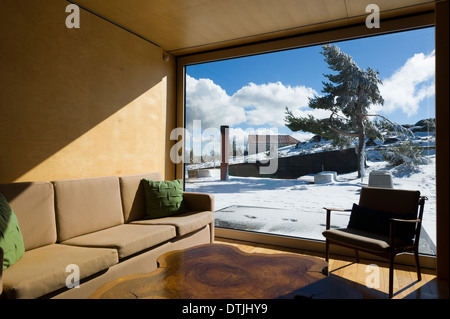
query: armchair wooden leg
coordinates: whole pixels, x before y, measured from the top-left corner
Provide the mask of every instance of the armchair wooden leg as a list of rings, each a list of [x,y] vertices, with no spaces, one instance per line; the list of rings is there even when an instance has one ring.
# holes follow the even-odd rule
[[[355,253],[356,263],[359,263],[360,261],[359,257],[359,253],[358,250],[355,249],[354,251]]]
[[[415,258],[416,269],[417,273],[418,281],[421,281],[421,273],[419,259],[418,250],[417,248],[414,252]]]
[[[328,264],[329,261],[329,242],[330,241],[326,240],[325,253],[325,259]],[[329,272],[328,274],[329,269],[329,265],[328,265],[323,269],[322,273],[326,276],[328,276]]]
[[[395,255],[391,255],[393,256],[390,256],[389,275],[389,298],[390,300],[393,296],[393,286],[394,268],[394,259]]]

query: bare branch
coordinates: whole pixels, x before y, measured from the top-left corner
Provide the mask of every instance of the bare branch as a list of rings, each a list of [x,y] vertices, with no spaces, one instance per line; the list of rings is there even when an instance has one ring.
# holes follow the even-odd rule
[[[329,121],[330,128],[340,134],[347,136],[353,137],[357,137],[358,135],[358,133],[352,132],[347,132],[338,128],[335,126],[334,126],[332,121],[333,115],[337,114],[335,112],[331,112],[333,113],[331,114],[328,123]]]
[[[365,117],[374,116],[380,117],[387,121],[388,122],[395,127],[400,129],[401,133],[405,134],[406,135],[410,135],[414,137],[414,133],[409,129],[404,127],[400,124],[393,122],[387,118],[381,115],[377,114],[364,114]]]

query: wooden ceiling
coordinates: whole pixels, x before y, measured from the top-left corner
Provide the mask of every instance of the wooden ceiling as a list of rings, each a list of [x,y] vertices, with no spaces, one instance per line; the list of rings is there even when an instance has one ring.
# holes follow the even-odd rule
[[[358,23],[364,23],[367,16],[366,6],[374,2],[380,7],[381,19],[433,10],[435,1],[431,0],[271,0],[106,0],[76,0],[70,1],[108,20],[117,24],[159,46],[164,50],[177,56],[278,38]]]

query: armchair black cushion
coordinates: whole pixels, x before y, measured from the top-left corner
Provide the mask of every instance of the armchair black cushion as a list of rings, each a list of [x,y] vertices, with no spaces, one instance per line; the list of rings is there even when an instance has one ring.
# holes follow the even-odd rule
[[[409,213],[394,213],[375,210],[355,204],[353,204],[349,222],[347,227],[360,230],[383,235],[389,235],[390,231],[390,218],[399,219],[412,220],[416,218],[416,213],[413,211]],[[395,237],[404,240],[408,242],[412,242],[414,238],[416,224],[412,223],[397,223],[395,227]]]

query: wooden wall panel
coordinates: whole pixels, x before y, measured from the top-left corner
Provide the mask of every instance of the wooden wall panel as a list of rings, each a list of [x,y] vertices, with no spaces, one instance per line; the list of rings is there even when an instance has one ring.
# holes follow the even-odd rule
[[[81,10],[80,29],[68,29],[65,24],[66,18],[69,14],[65,12],[68,2],[63,0],[2,0],[0,4],[1,50],[0,91],[0,146],[2,153],[0,160],[0,182],[7,182],[102,176],[158,171],[170,180],[174,174],[174,167],[167,155],[171,147],[170,132],[175,124],[175,60],[163,61],[161,49],[88,12]]]

